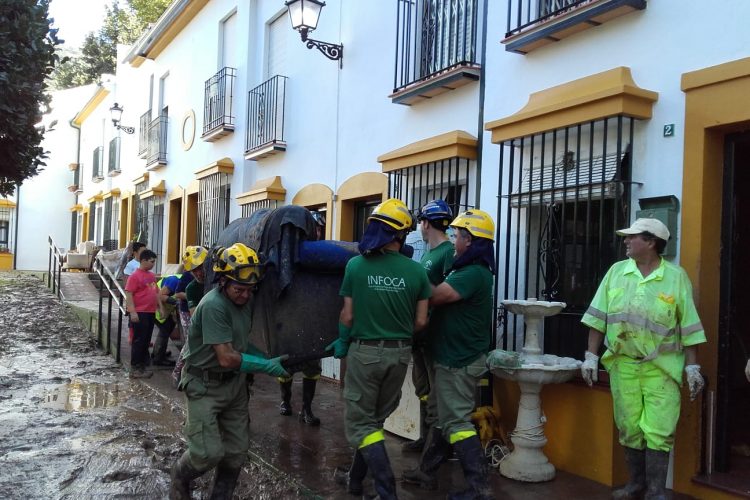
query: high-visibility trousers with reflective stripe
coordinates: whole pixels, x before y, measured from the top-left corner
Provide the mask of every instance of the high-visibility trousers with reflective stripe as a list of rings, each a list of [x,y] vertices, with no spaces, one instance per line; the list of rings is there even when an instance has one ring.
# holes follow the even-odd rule
[[[624,446],[640,450],[647,447],[658,451],[670,451],[673,446],[676,427],[680,412],[680,393],[679,386],[672,377],[649,361],[640,363],[626,356],[616,356],[609,368],[610,382],[614,411],[614,419],[619,432],[619,442]]]

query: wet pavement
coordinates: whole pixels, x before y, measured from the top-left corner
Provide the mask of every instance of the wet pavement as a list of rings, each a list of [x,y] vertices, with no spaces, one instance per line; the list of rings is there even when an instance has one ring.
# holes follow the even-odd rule
[[[123,325],[123,365],[117,365],[111,356],[103,355],[77,317],[54,296],[37,277],[0,272],[0,438],[0,498],[167,498],[169,467],[184,449],[181,428],[184,417],[184,396],[172,387],[171,370],[155,370],[154,377],[130,382],[124,367],[128,366],[127,328]],[[300,409],[302,385],[298,374],[293,385],[294,416],[285,417],[278,414],[279,386],[274,378],[260,375],[256,377],[249,409],[251,420],[251,447],[248,461],[240,477],[234,498],[265,499],[321,498],[338,500],[353,499],[332,479],[337,466],[348,466],[352,453],[343,436],[343,401],[338,383],[320,381],[313,409],[322,422],[320,427],[309,427],[298,421],[295,413]],[[611,490],[604,485],[559,471],[555,481],[532,485],[509,480],[492,471],[491,481],[496,497],[514,499],[587,498],[593,500],[610,498]],[[459,464],[453,460],[441,468],[438,491],[427,492],[400,482],[398,494],[401,499],[441,499],[451,490],[465,486]],[[63,296],[85,309],[98,310],[98,293],[85,275],[63,273]],[[402,438],[387,434],[386,443],[395,474],[416,465],[418,454],[401,453]],[[193,498],[208,498],[210,474],[196,481]],[[170,344],[175,357],[178,350]]]

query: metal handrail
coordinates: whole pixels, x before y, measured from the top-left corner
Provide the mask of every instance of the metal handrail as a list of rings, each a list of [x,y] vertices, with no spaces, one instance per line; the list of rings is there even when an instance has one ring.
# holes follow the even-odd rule
[[[48,288],[52,287],[52,292],[57,294],[58,298],[61,298],[61,293],[60,286],[62,267],[63,256],[59,249],[54,242],[51,236],[48,236],[49,250],[47,284]]]
[[[99,301],[97,331],[97,341],[100,347],[102,347],[102,330],[103,296],[102,292],[106,287],[107,295],[107,318],[106,322],[107,334],[107,341],[106,352],[112,355],[112,325],[111,321],[112,313],[112,305],[113,299],[116,303],[118,312],[117,331],[117,342],[115,356],[116,363],[121,363],[122,325],[123,316],[127,314],[126,307],[126,297],[124,291],[115,277],[104,264],[101,260],[100,255],[97,255],[94,261],[93,269],[99,279]]]

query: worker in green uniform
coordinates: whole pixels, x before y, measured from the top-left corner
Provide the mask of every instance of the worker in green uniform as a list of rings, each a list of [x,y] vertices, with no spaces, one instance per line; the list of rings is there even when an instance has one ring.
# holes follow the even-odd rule
[[[410,359],[413,333],[426,327],[431,288],[423,266],[400,253],[406,237],[412,226],[413,220],[405,203],[396,199],[388,199],[376,207],[368,220],[368,225],[359,243],[360,255],[348,261],[340,293],[345,301],[340,315],[339,338],[327,347],[339,359],[348,355],[344,389],[345,409],[345,432],[347,440],[356,451],[350,472],[348,488],[350,493],[361,494],[363,479],[369,467],[379,499],[397,499],[395,478],[387,455],[384,441],[383,422],[397,408]]]
[[[404,473],[405,481],[418,483],[425,489],[437,489],[437,472],[440,466],[449,456],[451,445],[458,457],[469,488],[452,494],[448,498],[485,499],[494,498],[488,482],[488,463],[471,417],[475,404],[475,390],[480,378],[486,374],[486,355],[490,348],[492,319],[492,290],[494,269],[494,222],[488,213],[473,208],[460,214],[449,224],[455,231],[455,257],[449,273],[443,282],[434,288],[430,301],[431,313],[427,344],[427,351],[434,364],[434,381],[430,397],[435,397],[438,411],[438,423],[431,429],[418,469]]]
[[[438,199],[429,202],[421,208],[418,218],[420,231],[423,241],[427,243],[428,249],[421,258],[421,263],[427,272],[429,281],[433,287],[442,283],[453,262],[454,247],[446,233],[449,225],[453,218],[452,210],[444,200]],[[435,398],[429,398],[431,384],[434,384],[434,371],[430,358],[426,356],[424,342],[427,329],[422,332],[415,341],[412,351],[412,381],[414,385],[416,394],[420,401],[420,437],[415,441],[404,443],[401,450],[409,452],[420,452],[424,449],[426,438],[430,429],[437,420],[437,410]],[[406,471],[403,478],[408,481]]]
[[[255,251],[238,242],[218,253],[212,269],[219,275],[218,286],[204,296],[192,317],[187,343],[187,350],[184,354],[185,364],[179,385],[187,399],[187,418],[185,426],[187,449],[172,468],[170,499],[190,499],[190,481],[216,466],[216,472],[211,497],[217,499],[230,499],[249,446],[248,392],[246,386],[246,373],[265,373],[276,377],[289,375],[281,364],[285,356],[269,359],[249,342],[252,313],[250,299],[262,276],[262,267]]]
[[[705,385],[696,358],[696,345],[707,341],[694,304],[690,280],[682,268],[667,261],[661,256],[670,236],[668,228],[657,219],[637,219],[631,227],[616,231],[623,238],[628,259],[614,264],[607,272],[582,320],[589,328],[588,347],[582,367],[582,376],[590,387],[598,378],[598,352],[604,340],[606,349],[600,360],[609,373],[615,420],[619,433],[619,441],[624,447],[630,476],[627,485],[613,492],[613,499],[640,498],[645,493],[648,499],[665,499],[665,488],[670,452],[680,411],[680,387],[684,367],[692,401]]]

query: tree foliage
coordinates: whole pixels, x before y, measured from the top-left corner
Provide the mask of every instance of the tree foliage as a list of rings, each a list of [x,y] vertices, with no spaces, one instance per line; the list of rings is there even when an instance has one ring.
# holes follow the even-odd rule
[[[112,4],[105,6],[105,18],[101,28],[97,33],[91,32],[86,36],[79,56],[64,59],[55,72],[51,86],[56,89],[63,89],[98,82],[103,73],[115,74],[116,66],[116,53],[118,44],[133,44],[154,21],[155,22],[170,4],[172,0],[126,0],[125,5],[121,8],[118,0],[114,0]]]
[[[49,105],[45,79],[53,70],[58,60],[54,47],[59,43],[56,29],[51,29],[48,14],[49,0],[1,0],[0,5],[0,117],[0,195],[12,195],[16,185],[38,173],[45,164],[46,155],[40,145],[43,138],[43,131],[34,126],[40,121],[44,109]]]

